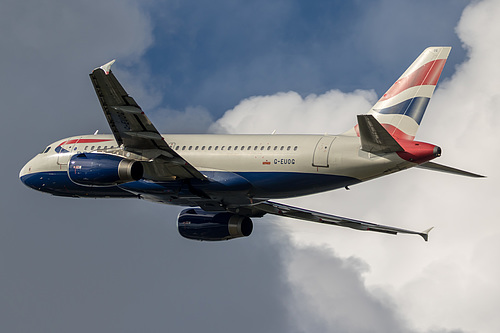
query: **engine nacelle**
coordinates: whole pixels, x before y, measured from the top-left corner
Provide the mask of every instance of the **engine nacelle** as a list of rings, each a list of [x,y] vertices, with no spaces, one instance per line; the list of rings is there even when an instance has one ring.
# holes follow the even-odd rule
[[[139,180],[143,177],[144,170],[141,162],[127,159],[113,155],[97,153],[83,153],[81,154],[73,155],[69,162],[68,169],[68,176],[75,183],[88,186],[109,186]]]
[[[186,238],[203,241],[214,241],[227,240],[240,237],[248,237],[252,232],[253,228],[253,224],[250,218],[227,212],[213,213],[215,212],[207,212],[198,208],[190,208],[182,211],[178,217],[178,230],[181,235]]]

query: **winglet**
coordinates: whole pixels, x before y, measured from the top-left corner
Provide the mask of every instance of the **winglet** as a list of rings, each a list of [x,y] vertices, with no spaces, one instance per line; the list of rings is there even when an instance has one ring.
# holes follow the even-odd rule
[[[113,60],[99,67],[99,69],[101,69],[106,73],[104,74],[108,75],[111,69],[111,67],[115,62],[116,61],[114,58]],[[97,67],[95,70],[98,69]]]
[[[423,238],[427,243],[428,239],[428,235],[429,233],[434,227],[432,227],[428,229],[418,234],[423,237]]]

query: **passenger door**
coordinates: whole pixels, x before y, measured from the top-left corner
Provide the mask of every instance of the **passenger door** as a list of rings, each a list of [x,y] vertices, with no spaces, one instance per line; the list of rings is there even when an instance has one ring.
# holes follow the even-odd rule
[[[313,161],[312,165],[316,167],[329,167],[328,160],[330,148],[332,143],[335,139],[335,136],[322,136],[316,145],[313,157]]]

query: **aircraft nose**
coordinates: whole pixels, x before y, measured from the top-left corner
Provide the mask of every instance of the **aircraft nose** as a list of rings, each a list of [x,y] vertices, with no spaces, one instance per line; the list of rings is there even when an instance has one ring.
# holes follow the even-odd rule
[[[35,158],[33,158],[27,163],[23,166],[19,173],[19,177],[22,182],[27,186],[33,188],[32,179],[34,175],[34,171],[33,167],[34,163],[33,162]]]
[[[23,166],[19,173],[19,177],[24,183],[23,178],[23,177],[27,175],[29,173],[30,169],[31,168],[27,165],[30,163],[27,163],[27,164]]]

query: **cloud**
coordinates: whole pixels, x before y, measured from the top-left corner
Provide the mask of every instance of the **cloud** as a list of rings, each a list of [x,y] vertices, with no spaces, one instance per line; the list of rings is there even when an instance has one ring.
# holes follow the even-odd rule
[[[290,310],[300,332],[322,331],[351,332],[409,332],[389,298],[381,292],[378,295],[367,290],[361,274],[369,269],[364,262],[354,257],[342,259],[323,249],[311,247],[295,248],[288,260],[288,278],[293,290]]]
[[[274,130],[281,134],[302,133],[333,133],[340,130],[348,130],[340,126],[352,123],[352,114],[365,113],[376,100],[376,94],[372,91],[357,90],[351,93],[343,93],[337,90],[332,90],[320,95],[311,94],[303,98],[296,92],[279,93],[268,96],[256,96],[243,100],[234,108],[226,112],[222,118],[218,119],[211,128],[212,132],[233,133],[270,133]]]

